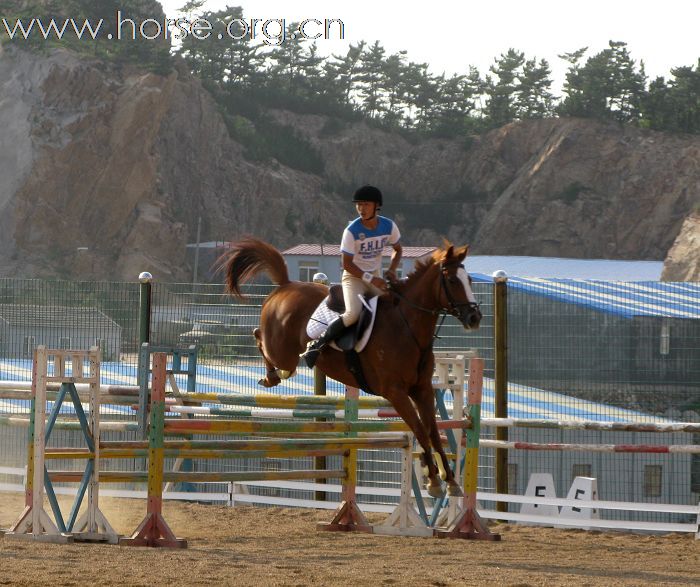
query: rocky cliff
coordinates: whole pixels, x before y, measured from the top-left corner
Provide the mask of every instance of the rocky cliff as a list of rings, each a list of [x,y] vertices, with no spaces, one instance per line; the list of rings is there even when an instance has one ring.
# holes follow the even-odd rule
[[[335,242],[353,211],[348,203],[350,191],[360,183],[377,183],[387,194],[386,214],[399,220],[407,244],[437,244],[441,236],[473,244],[473,251],[483,254],[553,255],[591,258],[664,259],[700,195],[700,137],[676,136],[575,119],[534,121],[512,124],[472,140],[419,140],[359,124],[336,124],[321,116],[270,112],[278,124],[292,127],[317,151],[323,163],[323,174],[306,173],[271,161],[254,163],[244,158],[244,146],[233,140],[216,104],[197,80],[181,69],[166,77],[78,57],[64,49],[42,56],[7,49],[0,57],[0,270],[2,275],[134,279],[144,269],[165,280],[185,280],[192,274],[185,258],[185,244],[195,239],[198,216],[203,222],[202,240],[229,239],[251,233],[282,247],[301,242]]]
[[[687,217],[665,261],[661,280],[668,281],[700,281],[700,211],[696,210]]]

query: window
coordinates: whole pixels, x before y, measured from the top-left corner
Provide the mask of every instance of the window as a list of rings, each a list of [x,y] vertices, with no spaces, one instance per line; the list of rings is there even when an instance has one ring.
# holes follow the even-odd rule
[[[299,281],[310,282],[313,280],[313,275],[319,271],[319,267],[318,262],[306,261],[299,261]]]
[[[69,337],[60,337],[59,340],[59,349],[63,350],[67,350],[71,349],[71,338]]]
[[[583,477],[592,477],[592,464],[572,464],[572,483],[575,478],[580,476]]]
[[[660,497],[662,493],[662,465],[644,465],[644,480],[643,493],[644,497]]]

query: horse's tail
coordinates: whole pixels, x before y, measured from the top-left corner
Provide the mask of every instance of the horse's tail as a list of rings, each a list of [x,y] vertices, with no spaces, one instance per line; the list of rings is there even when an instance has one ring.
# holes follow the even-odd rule
[[[283,257],[277,249],[268,243],[251,237],[247,237],[233,245],[230,250],[223,254],[217,263],[224,273],[226,290],[229,294],[239,297],[243,297],[240,287],[261,272],[266,272],[275,284],[282,285],[290,282],[287,267]]]

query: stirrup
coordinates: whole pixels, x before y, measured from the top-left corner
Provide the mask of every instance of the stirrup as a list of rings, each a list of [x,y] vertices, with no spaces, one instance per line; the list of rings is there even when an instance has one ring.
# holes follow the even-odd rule
[[[306,349],[301,353],[299,355],[300,358],[304,358],[308,355],[314,351],[320,351],[320,349],[315,348],[314,343],[316,343],[316,340],[308,341]]]
[[[316,346],[314,343],[317,341],[311,341],[307,346],[307,348],[300,356],[306,363],[309,368],[314,369],[315,364],[319,357],[323,346]]]

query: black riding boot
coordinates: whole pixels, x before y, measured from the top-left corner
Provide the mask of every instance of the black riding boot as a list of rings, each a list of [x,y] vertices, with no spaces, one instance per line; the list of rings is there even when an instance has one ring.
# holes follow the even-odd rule
[[[341,318],[336,319],[330,323],[325,333],[317,339],[308,343],[306,351],[300,355],[305,361],[310,368],[313,368],[318,358],[323,347],[327,344],[338,338],[346,328]]]

